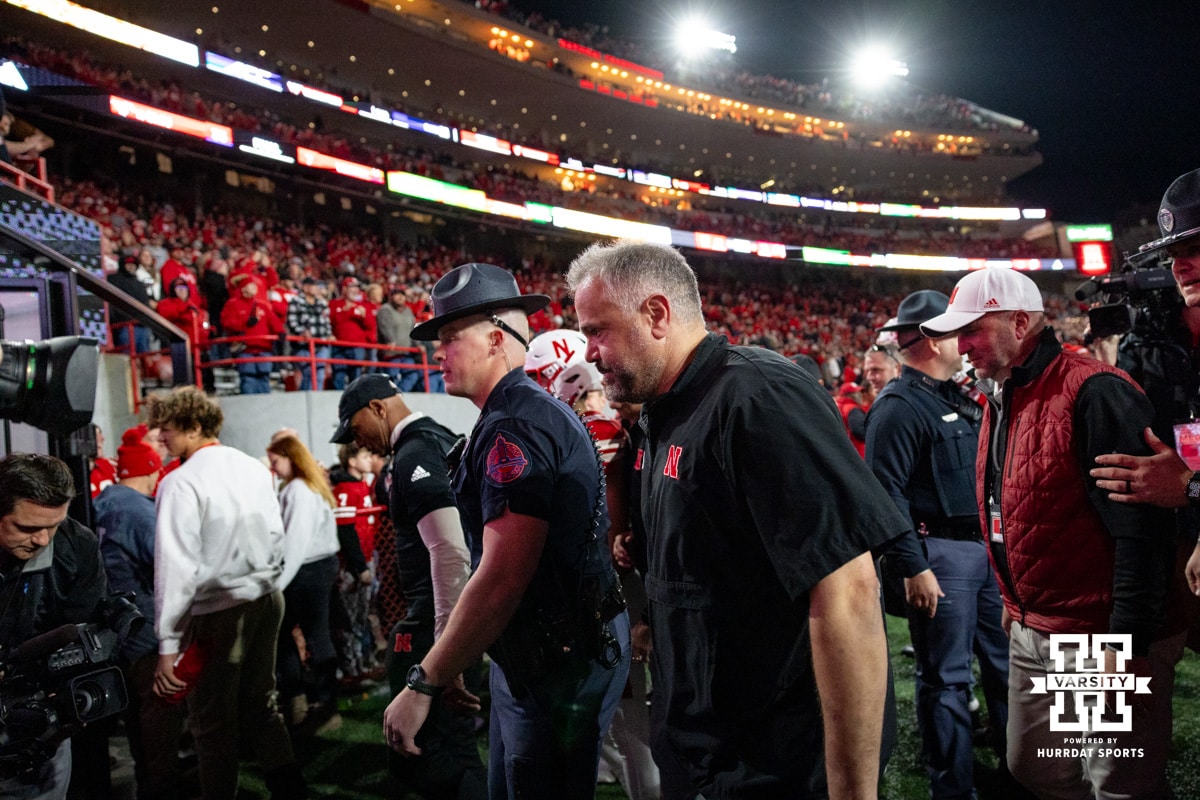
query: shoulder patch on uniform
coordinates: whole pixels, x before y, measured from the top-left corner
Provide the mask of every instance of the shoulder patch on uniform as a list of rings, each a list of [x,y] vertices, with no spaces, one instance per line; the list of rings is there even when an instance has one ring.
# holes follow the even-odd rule
[[[410,483],[414,483],[422,479],[430,476],[430,473],[419,464],[418,464],[413,471],[410,478]]]
[[[502,435],[498,435],[487,457],[487,477],[495,482],[503,484],[511,482],[517,479],[522,475],[529,463],[527,458],[517,443],[507,439]]]

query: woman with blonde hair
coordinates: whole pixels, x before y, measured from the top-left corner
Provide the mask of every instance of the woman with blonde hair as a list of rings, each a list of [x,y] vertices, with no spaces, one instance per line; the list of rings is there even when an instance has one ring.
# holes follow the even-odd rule
[[[283,572],[279,583],[286,603],[279,635],[277,656],[278,686],[286,716],[293,729],[303,723],[305,732],[329,731],[340,724],[336,703],[336,654],[331,637],[329,614],[331,597],[337,579],[339,546],[333,510],[336,505],[323,469],[305,445],[293,435],[284,435],[271,442],[266,451],[271,469],[283,482],[279,496],[285,531]],[[298,624],[311,657],[310,666],[317,683],[310,703],[305,693],[301,658],[292,632]]]

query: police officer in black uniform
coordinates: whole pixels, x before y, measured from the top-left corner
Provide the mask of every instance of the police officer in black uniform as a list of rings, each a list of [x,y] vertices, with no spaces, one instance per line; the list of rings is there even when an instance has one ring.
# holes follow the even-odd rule
[[[531,380],[523,371],[528,335],[527,315],[547,305],[545,295],[521,295],[512,274],[489,264],[467,264],[450,271],[436,285],[432,295],[435,317],[413,329],[413,340],[438,339],[435,357],[441,364],[448,393],[468,398],[482,410],[452,481],[476,567],[440,639],[408,676],[408,686],[385,711],[385,736],[401,753],[417,753],[412,737],[428,712],[429,700],[485,650],[492,656],[489,785],[491,797],[593,798],[600,742],[615,710],[629,670],[629,623],[607,548],[607,520],[601,467],[596,449],[577,415]]]
[[[424,413],[412,411],[387,375],[369,374],[356,378],[345,390],[339,403],[339,427],[330,441],[341,444],[352,442],[377,454],[391,453],[392,459],[385,478],[389,512],[395,528],[395,550],[401,585],[406,603],[406,615],[389,634],[388,677],[394,694],[403,690],[408,670],[420,663],[441,634],[469,576],[469,556],[448,475],[447,455],[459,437]],[[472,711],[479,709],[479,699],[468,693],[458,676],[452,683],[456,690],[432,703],[431,717],[416,736],[423,755],[412,758],[389,758],[391,771],[407,785],[429,799],[467,800],[486,797],[486,774],[477,750]]]
[[[917,326],[946,311],[949,299],[939,291],[921,290],[901,301],[896,321],[881,330],[896,330],[903,365],[899,378],[884,386],[867,416],[866,461],[913,528],[887,552],[903,573],[910,631],[917,661],[917,717],[923,743],[923,755],[933,798],[974,798],[971,712],[968,707],[972,696],[972,650],[979,656],[984,692],[999,754],[1004,755],[1003,735],[1007,721],[1008,645],[1001,624],[1001,601],[981,534],[975,486],[975,462],[982,407],[963,392],[951,377],[962,368],[956,337],[926,338]]]

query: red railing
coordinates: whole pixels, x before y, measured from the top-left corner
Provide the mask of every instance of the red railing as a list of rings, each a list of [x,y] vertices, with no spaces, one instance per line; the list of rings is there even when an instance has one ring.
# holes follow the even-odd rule
[[[35,163],[37,171],[37,177],[16,166],[0,161],[0,176],[14,184],[20,189],[42,197],[51,203],[55,203],[55,192],[53,186],[47,181],[46,160],[40,156]]]
[[[292,355],[278,355],[268,352],[213,359],[208,358],[208,352],[212,346],[253,343],[257,347],[267,341],[269,337],[251,336],[214,337],[199,345],[195,343],[203,338],[193,329],[190,333],[189,346],[193,353],[195,386],[203,386],[203,370],[217,367],[234,367],[239,364],[268,362],[308,371],[312,390],[323,389],[316,383],[317,368],[326,367],[326,378],[331,377],[334,365],[358,366],[378,373],[391,370],[420,371],[422,391],[429,392],[429,376],[440,369],[438,365],[429,363],[425,349],[421,347],[404,347],[380,344],[366,344],[333,339],[318,339],[294,336],[269,336],[270,344],[285,340],[293,347]],[[162,358],[170,358],[170,349],[162,349],[138,353],[133,332],[134,322],[110,323],[110,331],[128,329],[128,344],[124,346],[109,345],[108,351],[129,355],[134,366],[131,372],[131,388],[135,412],[142,406],[141,377],[149,371],[153,362]],[[360,348],[374,352],[375,358],[353,359],[317,356],[318,347]],[[401,363],[380,356],[385,353],[413,357],[416,363]]]
[[[157,359],[163,357],[170,358],[170,349],[164,349],[138,352],[134,333],[135,321],[110,323],[110,343],[105,350],[109,352],[122,353],[130,356],[131,362],[131,392],[135,413],[139,411],[143,403],[140,385],[140,375],[148,370],[151,358]],[[127,344],[123,346],[111,344],[114,337],[112,333],[119,329],[127,330]],[[198,379],[197,386],[201,385]]]
[[[332,374],[332,368],[339,365],[360,367],[379,372],[392,370],[421,372],[421,380],[424,391],[429,392],[429,376],[440,369],[438,365],[429,363],[424,348],[353,342],[333,339],[320,339],[292,336],[270,338],[272,342],[286,340],[293,348],[293,355],[279,355],[263,352],[258,354],[208,360],[201,358],[205,354],[197,352],[196,362],[198,376],[202,368],[232,366],[242,363],[271,362],[281,365],[289,364],[308,371],[312,390],[319,390],[324,388],[316,385],[317,367],[325,365],[327,377]],[[356,348],[374,352],[377,358],[355,359],[328,357],[319,357],[316,352],[318,347],[343,348]],[[264,340],[262,336],[244,337],[233,336],[209,339],[208,345],[234,344],[252,342],[260,347]],[[398,356],[413,356],[417,363],[403,363],[379,357],[382,353],[392,353]],[[294,352],[297,345],[305,352]]]

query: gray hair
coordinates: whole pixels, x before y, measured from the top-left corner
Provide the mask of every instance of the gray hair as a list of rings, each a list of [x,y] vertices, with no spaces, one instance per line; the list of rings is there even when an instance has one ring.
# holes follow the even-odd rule
[[[672,312],[682,323],[703,325],[702,307],[695,273],[680,253],[670,246],[631,240],[620,240],[610,243],[597,243],[588,248],[573,261],[567,273],[567,283],[574,294],[589,280],[598,280],[608,289],[612,298],[625,313],[634,313],[652,294],[662,294],[668,299]]]

